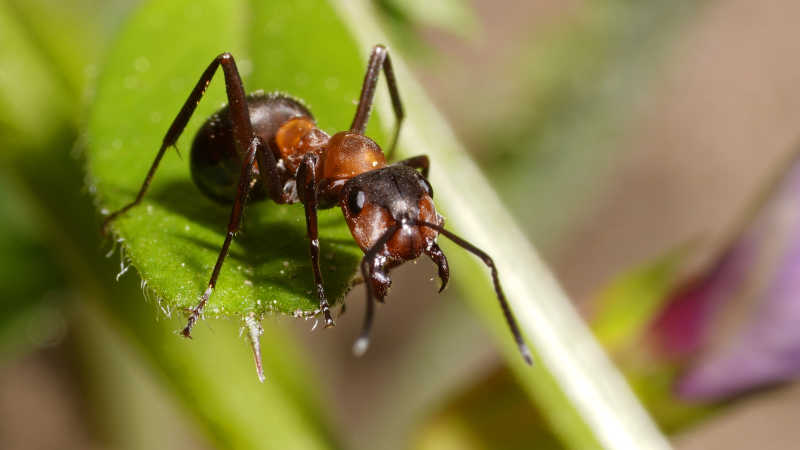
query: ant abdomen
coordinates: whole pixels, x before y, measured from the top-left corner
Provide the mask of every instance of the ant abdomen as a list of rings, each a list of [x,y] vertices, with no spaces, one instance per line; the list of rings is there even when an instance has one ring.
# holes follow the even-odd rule
[[[229,107],[225,106],[207,119],[198,131],[191,147],[190,161],[192,180],[205,195],[214,200],[223,203],[232,203],[237,196],[237,186],[241,172],[242,160],[237,150],[233,134],[233,125],[230,115]],[[310,111],[298,101],[284,94],[274,94],[254,93],[247,96],[250,118],[255,134],[276,154],[275,136],[279,128],[290,119],[301,117],[313,122],[313,117]],[[267,199],[267,193],[258,178],[250,193],[250,201]],[[238,150],[244,152],[246,148]]]

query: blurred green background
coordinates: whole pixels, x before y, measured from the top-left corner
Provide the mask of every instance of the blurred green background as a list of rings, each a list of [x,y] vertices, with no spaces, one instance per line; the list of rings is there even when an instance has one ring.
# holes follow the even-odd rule
[[[112,245],[98,235],[99,215],[84,181],[84,126],[91,111],[96,85],[117,32],[140,5],[133,0],[95,1],[0,0],[0,281],[0,447],[12,449],[51,448],[197,448],[518,449],[576,447],[549,427],[555,413],[533,403],[506,368],[482,321],[463,305],[459,288],[437,297],[428,263],[396,270],[390,305],[381,309],[370,352],[358,360],[349,351],[361,322],[362,298],[358,289],[347,299],[348,312],[332,330],[309,332],[313,322],[268,316],[262,340],[280,344],[266,356],[267,383],[257,383],[249,350],[235,320],[202,323],[191,346],[177,336],[181,318],[163,319],[156,301],[145,301],[135,270],[115,281],[120,256],[104,257]],[[442,111],[576,303],[590,316],[596,296],[616,275],[699,239],[703,243],[691,258],[699,265],[719,248],[751,199],[796,143],[800,111],[797,17],[800,5],[784,0],[761,5],[743,0],[689,1],[458,1],[432,2],[381,0],[372,4],[398,55],[410,65],[436,107]],[[656,420],[680,448],[792,448],[800,433],[793,425],[800,389],[790,386],[723,405],[688,405],[671,395],[672,369],[630,357],[637,333],[621,331],[607,342]],[[642,289],[662,293],[672,274],[666,269]],[[651,317],[643,314],[631,328],[641,327]],[[165,42],[165,53],[181,42]]]

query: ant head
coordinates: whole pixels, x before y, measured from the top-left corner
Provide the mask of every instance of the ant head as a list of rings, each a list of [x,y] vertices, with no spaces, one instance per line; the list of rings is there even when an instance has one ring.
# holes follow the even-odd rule
[[[446,287],[449,277],[449,267],[447,259],[435,240],[441,234],[460,247],[477,256],[490,268],[495,291],[510,329],[525,361],[532,365],[532,357],[507,302],[499,281],[497,269],[491,257],[477,247],[443,227],[443,218],[436,212],[432,198],[433,194],[430,184],[417,170],[405,165],[393,165],[356,176],[345,183],[341,190],[340,203],[353,237],[365,253],[360,269],[367,289],[367,310],[363,330],[353,348],[355,355],[361,355],[367,350],[372,319],[372,305],[374,298],[382,302],[391,284],[388,269],[426,253],[437,266],[441,283],[440,292]]]
[[[433,193],[430,184],[417,170],[406,166],[396,165],[364,173],[351,179],[344,185],[340,198],[340,204],[354,239],[364,251],[373,247],[384,234],[396,224],[401,228],[387,241],[388,257],[403,261],[416,258],[435,240],[437,234],[435,230],[414,225],[418,220],[442,225],[443,219],[436,212],[432,197]]]
[[[432,228],[419,226],[418,221],[442,225],[444,219],[436,212],[432,197],[433,193],[429,182],[415,169],[400,165],[394,165],[367,172],[350,179],[343,187],[340,197],[340,205],[355,241],[367,253],[374,252],[372,259],[377,275],[381,275],[384,270],[420,256],[423,252],[430,255],[440,252],[435,242],[438,232]],[[382,298],[390,283],[388,276],[379,276],[372,279],[378,298]],[[385,245],[375,245],[385,241]]]

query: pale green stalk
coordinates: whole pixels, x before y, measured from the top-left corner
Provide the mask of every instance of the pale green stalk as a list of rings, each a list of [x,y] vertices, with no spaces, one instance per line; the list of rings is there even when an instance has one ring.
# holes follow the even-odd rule
[[[414,81],[407,67],[395,52],[392,57],[407,115],[402,133],[400,153],[405,149],[430,155],[432,167],[431,176],[438,203],[445,207],[449,226],[487,251],[495,259],[510,303],[524,333],[534,346],[535,353],[568,400],[568,405],[540,404],[546,415],[548,408],[572,407],[593,435],[589,440],[606,449],[666,449],[671,447],[636,398],[620,373],[612,364],[574,308],[571,302],[477,167],[460,145],[442,117],[428,101],[422,88]],[[376,43],[387,43],[388,39],[381,32],[372,13],[371,4],[364,0],[332,0],[366,53]],[[511,360],[511,366],[524,384],[542,384],[541,380],[531,380],[541,372]],[[384,96],[376,107],[384,117],[393,117]],[[575,436],[561,437],[574,446],[588,441]],[[505,345],[510,339],[506,332],[500,335]],[[483,296],[473,301],[496,302]]]

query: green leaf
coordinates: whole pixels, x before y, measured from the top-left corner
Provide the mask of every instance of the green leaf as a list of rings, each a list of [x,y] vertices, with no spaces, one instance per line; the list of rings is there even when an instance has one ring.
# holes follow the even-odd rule
[[[64,298],[63,291],[67,282],[63,273],[54,261],[51,250],[46,244],[42,230],[30,205],[31,198],[27,196],[14,177],[4,170],[0,170],[0,220],[0,268],[0,284],[3,288],[3,293],[0,297],[0,362],[9,357],[47,342],[53,335],[63,331],[54,312],[59,300]]]
[[[67,283],[49,245],[49,237],[39,222],[40,212],[36,199],[25,187],[23,171],[18,167],[11,169],[6,167],[16,162],[30,163],[38,155],[51,148],[55,140],[61,138],[70,121],[68,95],[63,92],[51,64],[31,42],[29,34],[12,8],[0,0],[0,55],[4,62],[0,71],[0,159],[0,255],[0,286],[4,287],[0,302],[0,354],[4,360],[48,342],[53,336],[63,332],[63,322],[58,311],[66,296],[64,292]]]
[[[110,0],[99,2],[92,0],[71,0],[60,2],[54,2],[50,0],[4,0],[8,6],[8,10],[13,11],[20,26],[26,30],[28,35],[26,45],[34,47],[59,69],[52,71],[52,77],[60,83],[61,94],[73,97],[70,106],[76,112],[82,105],[80,95],[96,74],[96,59],[109,43],[108,37],[125,13],[135,5],[132,0]]]
[[[219,52],[230,51],[236,57],[248,90],[285,91],[302,98],[312,109],[321,127],[330,132],[347,128],[352,117],[366,62],[328,4],[307,0],[295,2],[290,9],[278,2],[212,1],[201,5],[184,0],[172,2],[151,2],[143,6],[129,22],[111,51],[102,73],[88,124],[88,168],[91,186],[103,210],[115,210],[134,198],[170,123],[203,70]],[[113,229],[143,280],[169,308],[181,309],[194,306],[207,283],[224,238],[230,209],[205,198],[191,182],[187,160],[169,152],[162,162],[144,202],[114,223]],[[280,206],[271,203],[251,204],[247,209],[243,231],[234,242],[206,311],[210,315],[239,315],[246,313],[313,311],[319,305],[314,293],[302,205]],[[319,214],[323,277],[329,298],[338,299],[344,295],[361,254],[336,208]],[[196,128],[225,101],[223,78],[218,73],[177,145],[187,154]],[[382,142],[375,118],[368,132]],[[164,42],[180,43],[164,52]]]
[[[519,450],[535,448],[557,449],[563,447],[547,426],[540,413],[529,402],[521,401],[525,394],[522,388],[507,369],[501,368],[488,376],[480,378],[478,383],[460,391],[434,413],[430,419],[423,423],[417,434],[415,450],[432,450],[445,448],[462,449],[491,449],[498,448],[498,436],[502,436],[502,449],[507,450]]]
[[[198,326],[196,333],[203,343],[184,340],[173,333],[183,319],[155,322],[152,317],[156,307],[143,301],[138,281],[128,278],[117,284],[109,273],[117,262],[103,258],[98,248],[99,231],[95,211],[83,187],[83,173],[78,161],[70,152],[77,133],[73,119],[65,110],[36,126],[23,129],[14,135],[16,146],[5,148],[3,154],[12,156],[11,184],[4,183],[4,174],[0,172],[0,214],[4,219],[1,228],[18,232],[12,236],[19,242],[0,243],[0,268],[15,267],[18,271],[3,273],[13,277],[5,284],[17,288],[47,289],[47,285],[58,286],[60,272],[66,274],[64,282],[82,302],[72,302],[75,313],[71,317],[76,342],[95,357],[104,352],[118,353],[105,344],[116,345],[121,338],[138,345],[137,349],[149,358],[156,373],[163,375],[170,388],[167,394],[174,393],[201,424],[195,431],[208,433],[221,448],[328,448],[333,439],[321,416],[309,368],[298,362],[300,353],[286,333],[273,327],[265,329],[262,345],[267,384],[258,383],[247,342],[237,336],[238,321],[214,323],[214,336],[209,335],[209,326]],[[6,43],[13,43],[20,55],[0,71],[19,62],[36,61],[28,68],[41,71],[23,79],[32,84],[22,86],[18,91],[36,90],[40,79],[57,86],[57,77],[50,72],[70,71],[37,53],[23,27],[12,28],[20,32],[13,42],[0,39],[0,49],[15,49]],[[102,389],[103,384],[128,381],[101,366],[90,383],[89,390]],[[46,330],[59,324],[40,320],[25,327],[12,327],[12,338],[30,339],[37,325]],[[8,309],[19,317],[37,301],[30,298],[15,303]],[[20,107],[42,108],[43,116],[49,118],[48,101],[20,103]],[[0,100],[18,95],[13,85],[0,85]],[[43,84],[43,92],[55,95],[63,92]],[[51,29],[46,23],[52,17],[38,17],[43,22],[39,30]],[[125,419],[125,414],[108,414],[106,420]],[[70,106],[78,105],[80,101],[66,93]],[[134,441],[123,436],[129,446],[153,440]],[[13,29],[0,27],[0,36],[5,37]],[[21,256],[36,258],[30,267]],[[47,138],[34,135],[47,127]],[[10,120],[18,120],[4,109]],[[81,54],[90,63],[92,56]]]
[[[593,311],[592,326],[598,338],[611,353],[639,398],[644,403],[659,425],[667,432],[675,432],[706,417],[716,409],[712,406],[685,401],[674,395],[674,385],[681,371],[680,364],[653,351],[653,347],[647,344],[648,340],[647,331],[681,283],[686,281],[686,262],[693,245],[689,242],[647,263],[621,274],[599,293],[592,306]]]
[[[683,246],[653,261],[624,273],[611,282],[598,296],[591,307],[596,312],[592,320],[592,327],[599,340],[612,352],[622,350],[625,345],[639,341],[643,332],[667,301],[681,274],[680,270],[686,258],[687,247]]]
[[[68,96],[49,62],[33,44],[27,31],[11,8],[5,2],[0,2],[0,58],[3,62],[0,71],[0,145],[4,150],[0,158],[5,159],[20,155],[20,150],[36,146],[43,147],[64,122],[70,120],[71,107]]]
[[[300,361],[302,352],[277,322],[265,325],[262,349],[267,380],[260,384],[252,368],[252,357],[244,338],[238,336],[239,322],[218,320],[211,326],[196,326],[194,341],[183,339],[176,334],[176,320],[153,322],[152,307],[139,299],[140,293],[133,282],[114,291],[123,299],[105,301],[104,308],[96,308],[91,299],[76,315],[79,340],[85,352],[109,352],[108,345],[121,345],[126,352],[134,351],[133,364],[143,355],[154,371],[199,423],[201,430],[221,448],[264,449],[323,449],[333,447],[333,436],[323,419],[317,389],[311,378],[312,370]],[[109,382],[108,371],[98,371],[91,382],[95,389],[103,389]],[[131,338],[124,341],[137,344],[129,349],[119,338]],[[106,341],[102,346],[96,341]],[[120,319],[125,326],[119,327]]]

